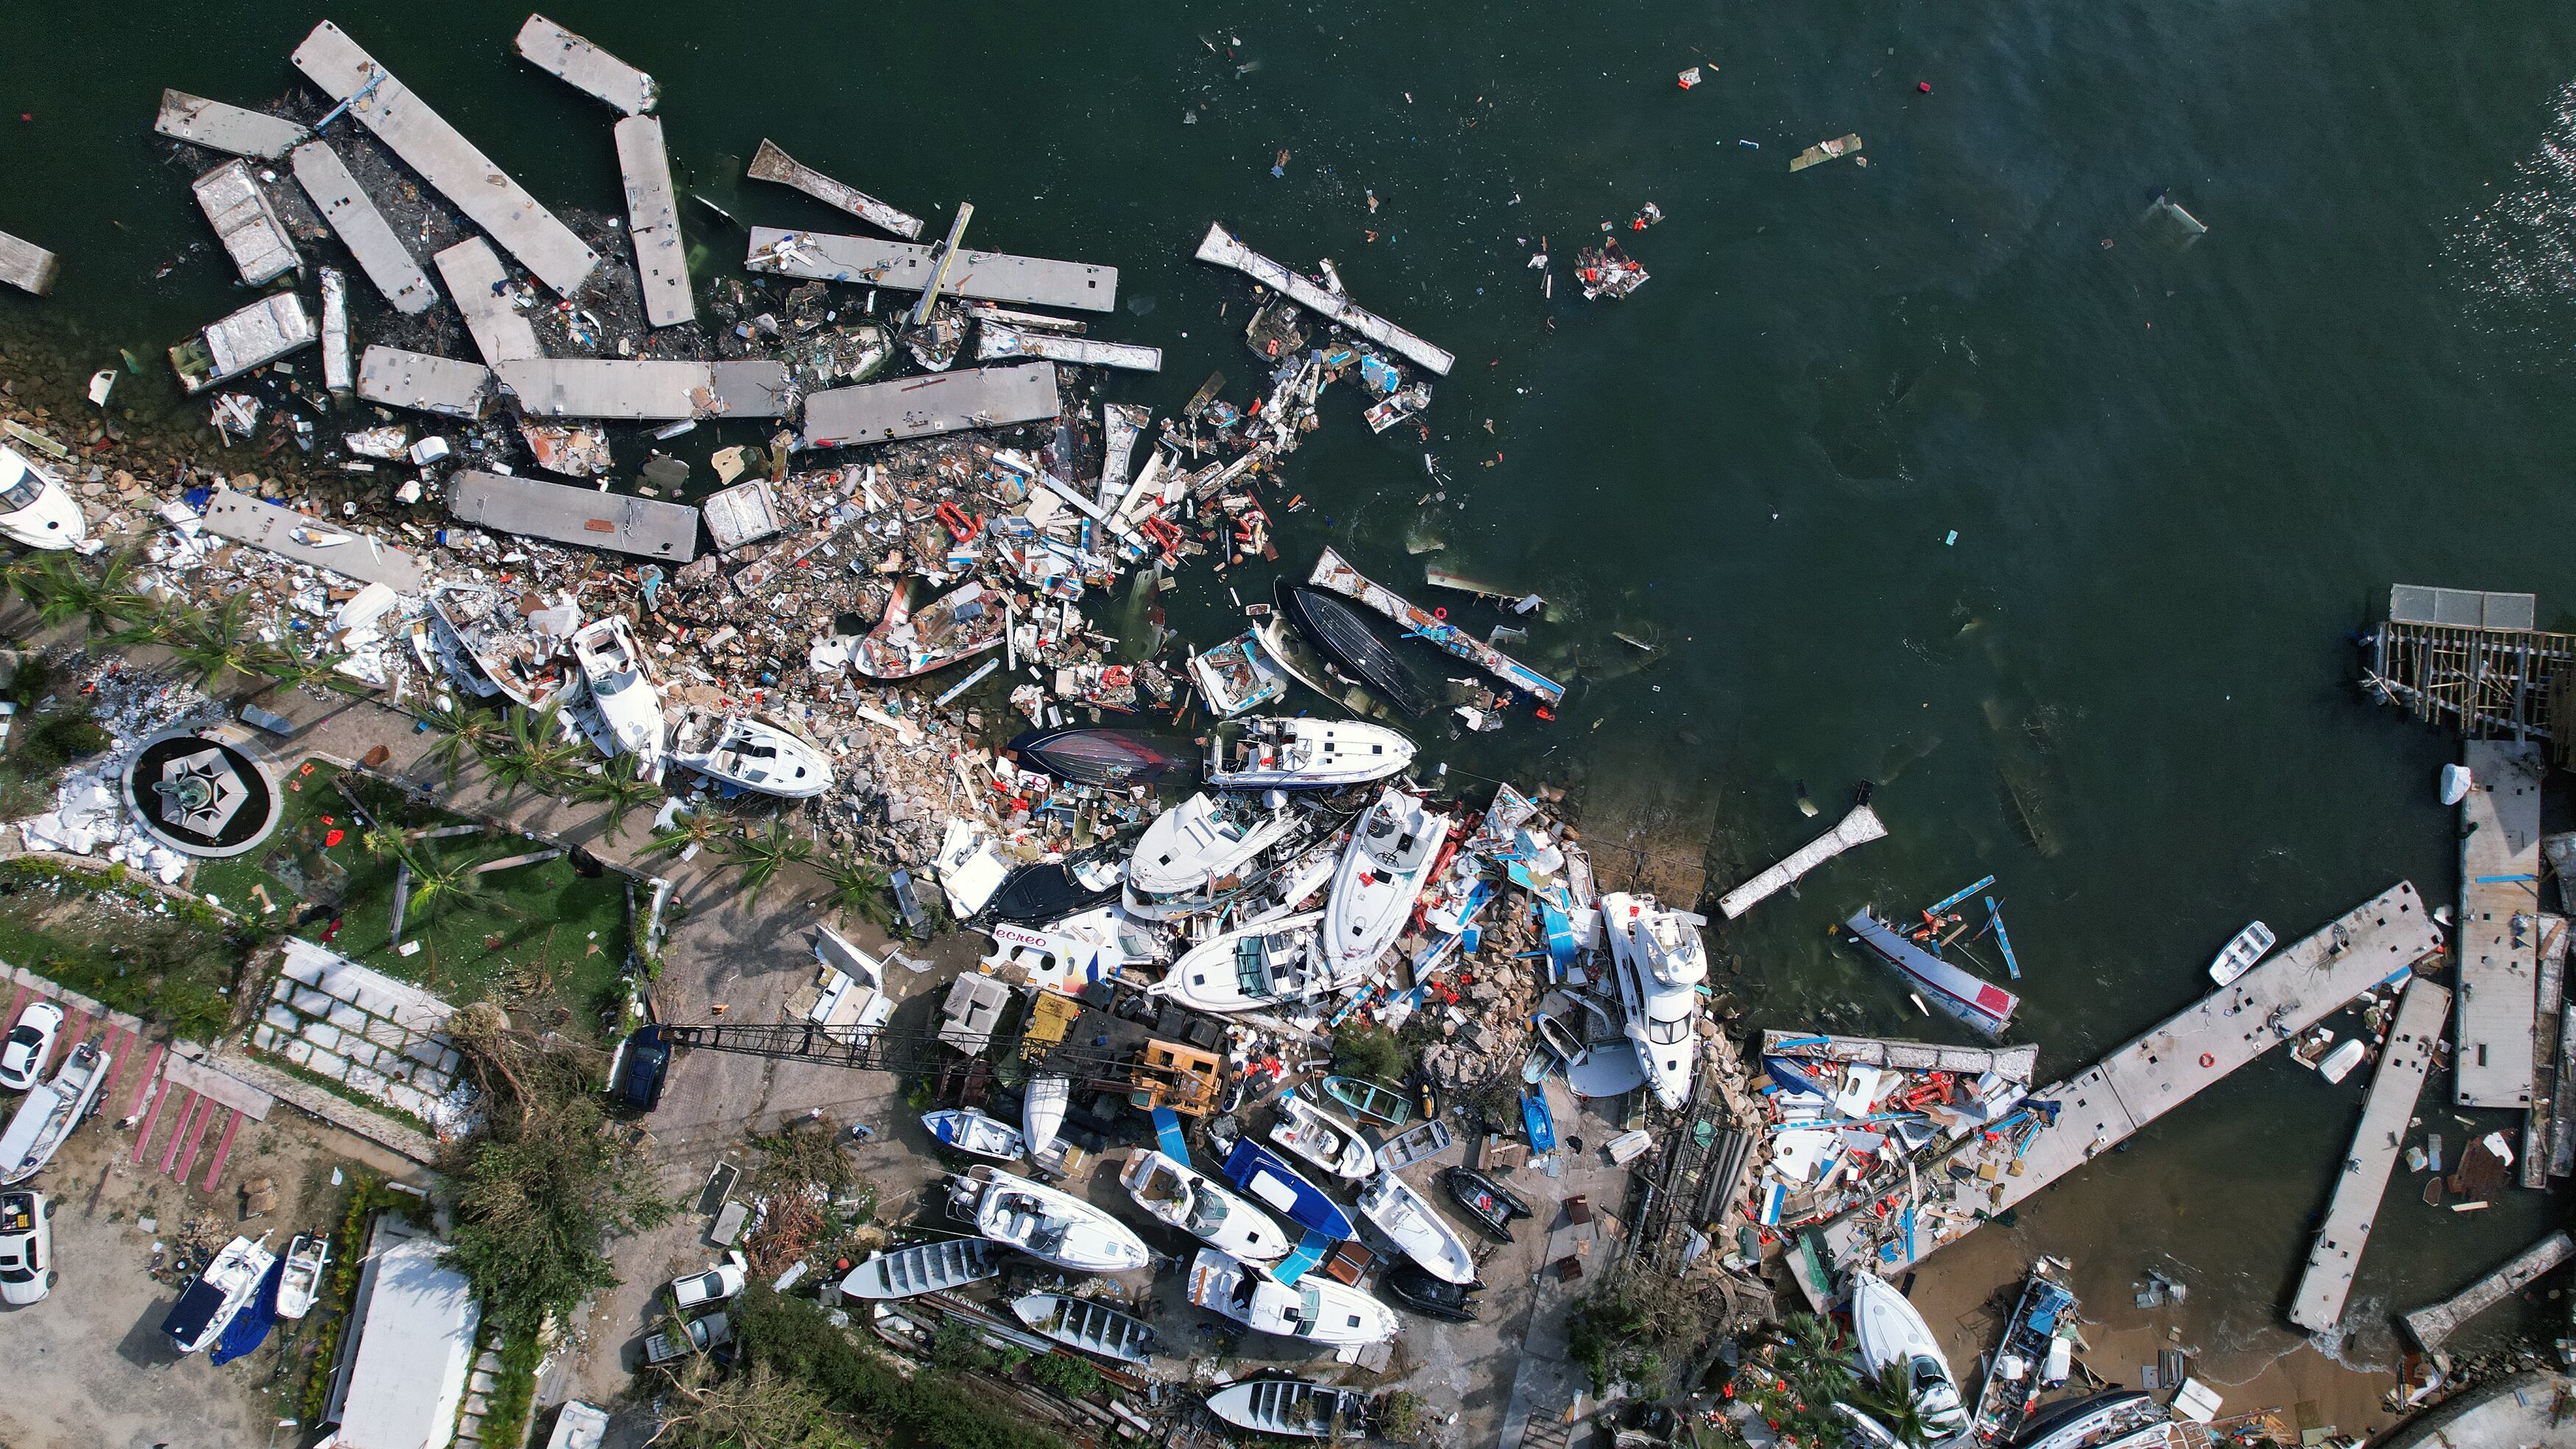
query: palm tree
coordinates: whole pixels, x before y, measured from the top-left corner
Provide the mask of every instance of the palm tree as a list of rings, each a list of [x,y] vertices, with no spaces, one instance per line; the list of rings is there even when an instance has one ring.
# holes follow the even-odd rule
[[[1933,1443],[1937,1437],[1928,1426],[1912,1392],[1904,1364],[1891,1363],[1884,1366],[1874,1380],[1862,1380],[1845,1395],[1851,1405],[1868,1415],[1902,1444],[1918,1448]]]
[[[258,676],[257,664],[266,647],[253,634],[250,613],[253,601],[247,590],[233,594],[211,610],[195,609],[181,603],[167,603],[105,636],[108,643],[122,646],[155,643],[168,647],[210,693],[225,675]],[[60,604],[69,595],[57,595],[52,602]]]
[[[1837,1322],[1806,1312],[1786,1314],[1774,1336],[1773,1363],[1791,1400],[1790,1414],[1811,1429],[1834,1421],[1829,1404],[1850,1394],[1859,1380],[1850,1357],[1851,1349]]]
[[[742,869],[747,905],[755,903],[787,864],[808,859],[813,854],[810,842],[795,834],[782,817],[773,815],[764,830],[756,832],[747,829],[725,849],[728,858]]]
[[[846,911],[881,927],[891,927],[895,916],[887,870],[871,862],[837,854],[825,857],[817,867],[827,886],[823,902],[827,910]]]
[[[575,765],[586,746],[564,736],[557,704],[550,701],[542,711],[532,712],[518,705],[508,710],[506,734],[484,753],[488,773],[508,796],[527,786],[551,793],[568,784],[576,773]]]
[[[638,758],[630,753],[620,753],[609,760],[603,768],[576,781],[571,793],[575,801],[606,804],[607,810],[603,820],[603,838],[612,839],[618,835],[627,816],[635,810],[649,804],[664,793],[656,783],[642,777]]]
[[[254,649],[249,673],[286,687],[318,687],[342,693],[359,694],[370,692],[373,686],[340,671],[338,666],[352,657],[348,652],[320,653],[307,650],[291,633],[276,642],[261,644]]]
[[[425,838],[402,845],[397,852],[411,868],[410,909],[416,909],[424,922],[450,906],[501,906],[475,861],[444,856],[433,840]]]
[[[733,830],[733,820],[705,806],[687,808],[677,816],[671,826],[655,833],[646,848],[649,854],[677,856],[694,847],[717,848]]]
[[[442,772],[442,784],[451,788],[465,764],[481,759],[498,747],[505,729],[500,719],[488,710],[471,708],[452,700],[429,711],[427,721],[440,735],[424,758]]]

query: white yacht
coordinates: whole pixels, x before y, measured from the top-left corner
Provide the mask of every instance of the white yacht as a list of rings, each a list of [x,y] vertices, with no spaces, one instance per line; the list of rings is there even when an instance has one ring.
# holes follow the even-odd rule
[[[42,549],[68,549],[84,542],[88,534],[85,514],[59,478],[24,455],[0,445],[0,534],[23,546]]]
[[[1331,973],[1324,963],[1318,928],[1323,912],[1308,912],[1225,932],[1185,953],[1149,991],[1204,1012],[1233,1013],[1299,1001],[1331,987]]]
[[[1471,1251],[1456,1229],[1438,1213],[1426,1197],[1393,1171],[1387,1169],[1370,1180],[1355,1200],[1359,1213],[1388,1236],[1414,1263],[1446,1282],[1461,1284],[1476,1281],[1476,1265]]]
[[[694,728],[685,727],[675,740],[670,756],[672,762],[722,783],[765,794],[793,799],[812,798],[829,790],[834,780],[830,761],[818,747],[784,727],[751,715],[736,715],[723,720],[703,742]]]
[[[1327,911],[1326,942],[1336,982],[1350,985],[1359,979],[1403,930],[1451,829],[1450,817],[1430,811],[1422,799],[1390,786],[1356,825],[1335,876]]]
[[[1394,1339],[1401,1327],[1395,1311],[1360,1289],[1309,1273],[1292,1284],[1283,1284],[1213,1249],[1200,1250],[1189,1274],[1189,1301],[1259,1331],[1330,1345],[1369,1345]]]
[[[1137,1149],[1119,1178],[1138,1205],[1158,1220],[1189,1233],[1239,1261],[1268,1264],[1283,1258],[1294,1244],[1290,1236],[1273,1219],[1208,1176],[1158,1150]]]
[[[1235,796],[1217,797],[1199,793],[1158,817],[1143,833],[1127,866],[1124,903],[1129,913],[1154,920],[1196,912],[1227,899],[1250,882],[1245,870],[1266,850],[1285,839],[1298,824],[1295,814],[1266,808],[1256,799]]]
[[[1353,1125],[1326,1112],[1303,1097],[1291,1093],[1278,1100],[1279,1118],[1268,1133],[1271,1140],[1295,1155],[1332,1174],[1355,1181],[1365,1178],[1377,1168],[1375,1152]]]
[[[1691,1094],[1696,1047],[1697,984],[1706,972],[1706,957],[1695,926],[1703,919],[1689,913],[1662,910],[1652,896],[1613,892],[1601,897],[1600,908],[1615,979],[1626,1014],[1625,1032],[1634,1045],[1649,1088],[1665,1108],[1679,1108]]]
[[[1217,726],[1207,767],[1207,783],[1216,788],[1250,790],[1342,787],[1373,782],[1399,774],[1411,765],[1417,749],[1412,741],[1394,729],[1365,721],[1256,717]]]
[[[1148,1248],[1132,1230],[1104,1211],[1066,1193],[996,1169],[978,1165],[957,1182],[950,1210],[957,1213],[971,1203],[973,1222],[985,1237],[1057,1266],[1080,1272],[1109,1274],[1144,1268],[1152,1260]]]
[[[1874,1381],[1891,1365],[1898,1368],[1933,1443],[1940,1443],[1964,1432],[1970,1424],[1956,1380],[1922,1316],[1897,1288],[1864,1269],[1853,1274],[1851,1313],[1864,1381]]]
[[[639,775],[658,779],[668,739],[660,693],[623,617],[607,616],[593,621],[572,634],[571,647],[587,684],[588,709],[577,712],[593,742],[606,755],[624,753],[636,756]]]

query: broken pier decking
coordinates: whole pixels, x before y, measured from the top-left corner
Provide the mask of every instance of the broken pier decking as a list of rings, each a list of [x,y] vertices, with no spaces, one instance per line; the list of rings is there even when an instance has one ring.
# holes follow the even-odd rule
[[[540,14],[531,14],[514,39],[519,54],[533,65],[632,117],[651,110],[658,99],[658,86],[653,77]]]
[[[1734,919],[1832,857],[1857,846],[1884,838],[1887,834],[1884,824],[1866,804],[1856,805],[1834,828],[1720,898],[1720,909],[1727,918]]]
[[[329,144],[316,140],[295,148],[290,159],[296,180],[372,282],[398,312],[415,316],[435,305],[439,294],[423,269]]]
[[[1338,291],[1332,291],[1246,246],[1219,223],[1211,225],[1195,254],[1199,260],[1230,267],[1282,293],[1299,304],[1389,348],[1438,375],[1446,376],[1455,364],[1453,354],[1363,308]]]
[[[2576,1241],[2562,1230],[2552,1232],[2538,1243],[2449,1300],[2403,1315],[2403,1321],[2410,1335],[2427,1353],[2436,1352],[2464,1322],[2576,1255]]]
[[[701,416],[764,418],[781,416],[786,406],[788,379],[783,363],[755,360],[712,362],[657,360],[529,358],[496,364],[493,371],[518,400],[523,411],[534,416],[622,420],[676,420]]]
[[[579,293],[599,264],[599,257],[564,224],[437,113],[334,24],[324,20],[292,53],[297,68],[334,100],[348,103],[350,114],[548,287],[566,298]]]
[[[696,320],[676,200],[661,120],[651,116],[632,116],[615,124],[614,137],[629,215],[629,235],[636,262],[647,320],[654,328],[678,325]]]
[[[1914,1071],[1941,1071],[1972,1077],[1991,1071],[2015,1082],[2029,1083],[2035,1075],[2039,1047],[2034,1044],[2003,1046],[1967,1046],[1765,1029],[1761,1055],[1849,1063]]]
[[[233,261],[243,284],[256,287],[300,267],[300,255],[245,161],[234,158],[200,176],[191,184],[194,197]]]
[[[937,247],[841,234],[752,227],[746,265],[750,271],[919,292],[931,283]],[[1118,273],[1114,267],[968,250],[949,260],[942,285],[943,294],[965,299],[1103,312],[1115,310]]]
[[[783,184],[905,239],[917,239],[925,228],[923,220],[800,164],[765,137],[747,171],[749,177]]]
[[[2384,701],[2404,706],[2422,721],[2468,734],[2551,741],[2561,765],[2572,762],[2568,742],[2559,740],[2551,722],[2563,693],[2576,686],[2576,635],[2536,630],[2536,596],[2398,584],[2391,589],[2387,620],[2366,635],[2365,689]]]
[[[1312,585],[1347,597],[1390,619],[1448,653],[1477,665],[1494,677],[1550,706],[1562,700],[1564,687],[1362,575],[1330,547],[1323,550],[1307,581]]]
[[[1162,365],[1162,350],[1151,346],[1100,341],[1044,333],[986,320],[978,323],[978,361],[989,361],[1039,358],[1070,364],[1096,366],[1159,373]]]
[[[0,232],[0,280],[42,297],[50,292],[59,273],[59,261],[53,253],[6,232]]]
[[[505,290],[507,272],[484,238],[474,235],[436,254],[433,259],[487,366],[541,357],[542,351],[531,322],[515,308]]]
[[[1061,407],[1057,370],[1051,362],[969,369],[829,390],[807,396],[804,421],[804,446],[812,448],[836,447],[921,437],[956,431],[1008,426],[1058,417]]]
[[[310,135],[308,128],[292,120],[165,88],[153,128],[160,134],[234,156],[275,160]]]
[[[367,536],[220,486],[207,504],[200,523],[209,532],[363,582],[381,583],[401,594],[419,594],[427,583],[427,568],[417,557]]]
[[[458,520],[508,533],[531,535],[577,546],[609,550],[682,564],[696,557],[700,510],[694,507],[470,469],[459,471],[450,482],[450,508]]]
[[[2418,976],[2406,987],[2383,1047],[2378,1069],[2370,1084],[2343,1173],[2339,1177],[2288,1314],[2292,1322],[2317,1334],[2332,1332],[2341,1319],[2364,1250],[2439,1042],[2452,993],[2432,980]]]
[[[367,402],[465,419],[479,418],[489,398],[491,372],[474,362],[371,344],[360,357],[356,394]]]
[[[1975,1134],[1919,1173],[1933,1200],[1917,1205],[1909,1241],[1902,1192],[1883,1218],[1875,1201],[1848,1210],[1822,1226],[1823,1248],[1836,1273],[1865,1262],[1884,1274],[1899,1271],[1977,1226],[1981,1218],[2015,1206],[2331,1013],[2358,994],[2437,952],[2440,940],[2412,883],[2402,882],[2271,956],[2238,978],[2120,1047],[2082,1074],[2031,1092],[2031,1101],[2057,1103],[2055,1120],[2043,1119],[2020,1151],[2018,1176],[2010,1143]],[[2176,976],[2206,981],[2198,962],[2178,964]],[[1804,1272],[1798,1279],[1812,1298],[1819,1290]]]
[[[2465,1107],[2528,1108],[2532,1089],[2540,933],[2538,900],[2541,754],[2537,747],[2496,740],[2470,740],[2462,755],[2475,784],[2462,803],[2462,892],[2457,933],[2459,1003],[2456,1017],[2455,1104]]]

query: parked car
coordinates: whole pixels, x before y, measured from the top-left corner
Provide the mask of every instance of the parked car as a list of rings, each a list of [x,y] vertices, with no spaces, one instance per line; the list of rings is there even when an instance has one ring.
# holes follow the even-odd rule
[[[670,1062],[671,1048],[660,1040],[659,1026],[647,1025],[634,1033],[629,1041],[622,1097],[628,1108],[648,1113],[658,1107]]]
[[[726,1314],[717,1313],[678,1325],[670,1325],[647,1336],[644,1342],[645,1361],[649,1364],[658,1364],[674,1360],[692,1351],[706,1351],[729,1342],[732,1336]],[[685,1340],[681,1335],[675,1328],[685,1328]]]
[[[728,1299],[743,1290],[747,1262],[740,1252],[728,1253],[728,1261],[717,1264],[704,1272],[675,1279],[669,1286],[673,1305],[681,1313]]]
[[[41,1192],[19,1191],[0,1195],[0,1301],[21,1306],[39,1302],[48,1295],[55,1273],[52,1254],[50,1203]]]
[[[36,1001],[25,1007],[0,1048],[0,1088],[22,1091],[34,1086],[49,1057],[66,1019],[62,1008],[50,1002]]]

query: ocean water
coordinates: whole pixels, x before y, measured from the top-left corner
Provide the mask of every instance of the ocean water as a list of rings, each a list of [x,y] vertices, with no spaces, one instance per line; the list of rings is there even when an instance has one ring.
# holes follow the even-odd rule
[[[1426,423],[1373,438],[1344,392],[1274,492],[1311,505],[1279,519],[1283,569],[1325,544],[1417,594],[1425,563],[1547,596],[1524,657],[1576,682],[1558,720],[1437,746],[1459,772],[1652,798],[1721,888],[1818,831],[1865,780],[1893,832],[1715,936],[1750,1022],[1942,1035],[1825,930],[1862,903],[1911,910],[1992,872],[2025,974],[2018,1036],[2043,1043],[2043,1073],[2072,1069],[2194,997],[2210,954],[2255,916],[2292,938],[2402,877],[2438,901],[2457,892],[2455,821],[2432,794],[2449,742],[2359,698],[2350,641],[2397,580],[2539,592],[2542,622],[2571,628],[2576,436],[2576,12],[2521,0],[2436,14],[2386,0],[2088,5],[1543,6],[732,7],[574,1],[547,13],[658,75],[681,184],[748,222],[844,227],[830,210],[739,175],[758,140],[929,218],[972,200],[974,245],[1117,265],[1126,306],[1096,334],[1165,348],[1164,374],[1113,381],[1108,395],[1170,411],[1213,369],[1252,389],[1244,282],[1189,260],[1212,219],[1292,264],[1330,256],[1357,299],[1457,352]],[[324,9],[224,1],[141,12],[75,6],[0,51],[0,224],[66,256],[55,298],[0,297],[0,344],[35,334],[101,366],[125,346],[148,358],[238,297],[151,118],[162,85],[251,104],[300,85],[286,55]],[[2277,1316],[2357,1114],[2360,1092],[2274,1061],[2212,1091],[2094,1173],[2129,1175],[2137,1193],[2089,1193],[2088,1247],[2188,1270]],[[617,209],[610,112],[518,61],[508,45],[525,9],[477,3],[327,11],[547,203]],[[2560,1200],[2519,1192],[2469,1218],[2422,1208],[2401,1174],[2355,1297],[2404,1307],[2448,1292],[2564,1216]],[[1173,627],[1211,644],[1269,579],[1195,569],[1169,603]],[[1626,302],[1582,304],[1566,269],[1607,222],[1654,278]],[[711,274],[738,270],[742,233],[684,202]],[[1791,175],[1798,149],[1851,131],[1862,153]],[[176,405],[156,370],[118,395],[147,414]],[[2164,194],[2208,226],[2195,240],[2150,205]],[[1556,262],[1553,301],[1526,262],[1543,246]],[[2454,1155],[2469,1130],[2427,1102]],[[1649,200],[1667,219],[1642,234],[1624,225]],[[691,441],[753,441],[742,424]]]

